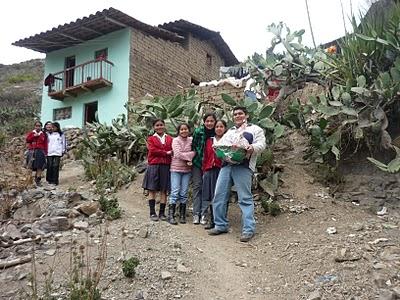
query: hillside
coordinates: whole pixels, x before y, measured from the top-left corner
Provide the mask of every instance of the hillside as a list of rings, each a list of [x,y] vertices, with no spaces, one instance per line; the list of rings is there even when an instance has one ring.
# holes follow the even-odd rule
[[[40,102],[42,91],[42,85],[44,61],[39,59],[35,59],[17,64],[5,65],[0,64],[0,113],[1,117],[0,124],[7,133],[12,135],[24,133],[35,116],[40,113]]]

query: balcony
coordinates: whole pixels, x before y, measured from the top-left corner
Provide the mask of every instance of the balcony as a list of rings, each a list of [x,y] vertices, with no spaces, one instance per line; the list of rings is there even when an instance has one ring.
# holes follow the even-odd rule
[[[61,101],[68,97],[76,97],[81,94],[94,91],[101,88],[112,86],[111,74],[111,70],[113,66],[113,63],[105,59],[97,59],[75,66],[53,74],[49,81],[48,88],[48,96],[53,99]]]

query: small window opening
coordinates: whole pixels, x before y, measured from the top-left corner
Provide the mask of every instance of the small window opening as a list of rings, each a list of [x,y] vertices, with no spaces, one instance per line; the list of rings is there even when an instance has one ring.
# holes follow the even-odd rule
[[[206,56],[206,61],[207,65],[211,66],[212,64],[212,56],[211,55],[207,53]]]
[[[197,86],[201,83],[199,81],[192,77],[191,78],[191,85],[193,85]]]
[[[98,60],[107,60],[108,58],[108,48],[106,48],[99,50],[95,51],[95,59]]]

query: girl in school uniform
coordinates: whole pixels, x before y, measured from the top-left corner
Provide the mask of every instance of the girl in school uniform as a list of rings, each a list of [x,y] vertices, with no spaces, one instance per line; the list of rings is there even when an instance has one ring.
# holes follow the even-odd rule
[[[215,125],[215,136],[207,139],[204,149],[204,153],[202,167],[203,174],[202,195],[202,202],[206,205],[204,205],[201,213],[201,217],[200,224],[205,225],[205,229],[210,229],[214,228],[213,212],[212,205],[212,200],[214,196],[215,187],[219,172],[222,165],[222,161],[218,158],[217,158],[214,150],[213,145],[219,141],[225,133],[227,128],[227,123],[223,120],[218,120]],[[209,212],[209,220],[207,225],[208,210]]]
[[[193,160],[192,179],[193,205],[193,224],[199,225],[200,223],[202,207],[204,207],[204,203],[202,203],[202,176],[203,178],[202,169],[203,155],[205,143],[207,139],[214,136],[215,132],[214,128],[217,118],[215,114],[210,112],[203,115],[203,124],[195,129],[193,135],[192,149],[196,152],[196,154]]]
[[[36,185],[40,186],[42,172],[46,165],[47,143],[47,135],[43,132],[42,128],[42,124],[39,120],[34,123],[34,130],[28,133],[26,137],[26,141],[28,149],[27,164],[30,169],[35,172],[35,181]]]
[[[186,205],[188,198],[188,191],[192,168],[192,160],[195,155],[195,151],[192,151],[192,137],[189,137],[190,133],[190,128],[188,124],[182,123],[177,128],[177,137],[173,139],[172,146],[173,155],[171,165],[171,192],[169,198],[169,206],[168,219],[170,224],[176,225],[175,213],[177,201],[180,201],[179,214],[179,222],[183,224],[186,223]]]
[[[162,220],[166,220],[165,211],[167,195],[170,189],[170,168],[172,152],[172,137],[165,133],[165,122],[161,119],[155,119],[153,123],[154,134],[147,139],[147,145],[148,153],[147,157],[148,163],[142,186],[149,194],[149,198],[148,202],[150,210],[150,219],[157,222],[159,218]],[[155,208],[156,204],[156,196],[158,192],[160,195],[160,199],[159,216],[157,216]]]
[[[59,122],[52,123],[52,128],[47,130],[48,149],[47,152],[47,162],[46,181],[50,184],[59,185],[59,173],[61,157],[65,154],[67,148],[66,139],[64,133],[61,131]]]

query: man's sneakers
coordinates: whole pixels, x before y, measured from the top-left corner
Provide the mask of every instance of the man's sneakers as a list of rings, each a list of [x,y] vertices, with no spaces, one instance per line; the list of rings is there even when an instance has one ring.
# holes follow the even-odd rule
[[[216,228],[212,228],[212,229],[208,231],[208,233],[209,235],[214,236],[223,234],[228,233],[228,230],[221,230]],[[242,233],[242,235],[240,237],[240,242],[248,242],[254,237],[254,233]]]
[[[212,229],[208,231],[208,234],[212,236],[218,235],[226,233],[228,233],[228,230],[220,230],[216,228],[212,228]]]
[[[240,242],[248,242],[253,238],[254,234],[255,233],[242,233],[242,234],[240,238]]]

